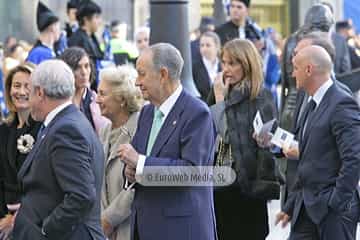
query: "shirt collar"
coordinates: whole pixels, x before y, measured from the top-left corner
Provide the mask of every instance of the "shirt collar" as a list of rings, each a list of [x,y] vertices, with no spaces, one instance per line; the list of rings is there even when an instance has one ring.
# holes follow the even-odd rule
[[[183,88],[181,84],[180,84],[174,92],[160,105],[159,110],[164,114],[163,118],[164,122],[166,118],[175,104],[178,98],[179,98]]]
[[[333,85],[333,81],[330,79],[329,78],[326,82],[321,85],[315,93],[312,98],[316,103],[316,106],[319,106],[328,89]]]
[[[206,68],[208,71],[211,70],[216,69],[217,71],[218,67],[219,61],[217,57],[214,64],[210,61],[208,60],[204,57],[202,57],[202,59]]]
[[[45,119],[43,123],[46,128],[50,123],[56,116],[56,115],[68,106],[72,104],[71,100],[66,102],[58,106],[50,112],[48,114]]]

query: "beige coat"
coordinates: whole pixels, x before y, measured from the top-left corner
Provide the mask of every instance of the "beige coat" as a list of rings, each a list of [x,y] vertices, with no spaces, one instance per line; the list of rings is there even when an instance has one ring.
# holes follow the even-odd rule
[[[129,119],[124,126],[113,130],[110,123],[100,131],[100,139],[103,144],[106,158],[105,163],[105,168],[104,181],[102,191],[101,207],[102,209],[102,218],[107,220],[115,229],[115,230],[110,240],[130,240],[130,220],[131,206],[134,196],[134,190],[129,190],[127,191],[123,189],[124,181],[122,172],[123,172],[124,165],[116,155],[120,144],[130,143],[132,138],[134,135],[136,130],[138,117],[138,113],[133,113],[129,118]]]

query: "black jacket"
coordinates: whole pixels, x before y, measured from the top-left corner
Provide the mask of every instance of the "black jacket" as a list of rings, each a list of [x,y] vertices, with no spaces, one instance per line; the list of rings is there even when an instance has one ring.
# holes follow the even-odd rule
[[[100,48],[100,46],[97,39],[95,35],[93,34],[90,36],[83,30],[80,28],[74,33],[73,33],[68,42],[69,47],[71,47],[75,46],[82,47],[88,54],[95,64],[96,64],[96,60],[100,60],[103,59],[103,54]]]
[[[233,23],[232,21],[229,21],[225,23],[216,28],[215,32],[219,35],[221,41],[222,47],[227,42],[236,38],[239,38],[239,33],[238,26]],[[254,22],[249,18],[246,21],[245,29],[245,33],[246,39],[253,40],[260,39],[261,37],[261,28]]]
[[[280,186],[275,175],[275,165],[272,154],[266,149],[260,148],[252,136],[254,131],[253,126],[253,120],[258,110],[264,122],[269,121],[277,117],[276,107],[271,93],[268,89],[263,88],[255,100],[250,100],[249,93],[245,91],[234,89],[225,97],[225,112],[227,121],[229,138],[232,151],[233,167],[238,177],[232,187],[239,188],[240,192],[251,197],[263,199],[274,199],[279,198]]]
[[[199,59],[194,63],[192,68],[193,78],[196,86],[201,96],[201,99],[206,102],[208,96],[210,92],[211,88],[213,84],[208,73],[202,58]],[[219,62],[218,69],[220,72],[221,70],[221,65]]]
[[[38,122],[36,122],[30,118],[29,120],[29,124],[20,129],[17,128],[18,120],[16,119],[10,125],[4,124],[0,126],[0,175],[1,181],[3,185],[3,198],[1,201],[1,208],[6,210],[6,204],[11,204],[20,203],[22,192],[21,186],[17,179],[17,175],[27,155],[19,152],[17,148],[17,141],[19,137],[26,134],[30,134],[36,142],[37,133],[41,124]]]

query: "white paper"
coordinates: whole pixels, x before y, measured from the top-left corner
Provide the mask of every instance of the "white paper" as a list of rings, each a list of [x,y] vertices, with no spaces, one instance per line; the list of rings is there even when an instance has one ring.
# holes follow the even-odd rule
[[[253,124],[254,132],[258,135],[259,135],[263,126],[263,123],[260,112],[258,110],[257,112],[254,119]]]
[[[276,130],[274,135],[272,139],[271,138],[271,143],[281,148],[289,148],[292,144],[294,139],[294,135],[291,133],[279,127]]]

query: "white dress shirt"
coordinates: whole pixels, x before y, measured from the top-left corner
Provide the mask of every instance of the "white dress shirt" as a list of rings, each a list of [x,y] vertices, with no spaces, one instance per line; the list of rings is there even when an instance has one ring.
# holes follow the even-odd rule
[[[312,98],[315,101],[316,105],[315,111],[316,110],[328,90],[334,83],[331,79],[329,79],[318,88],[315,93],[310,99],[309,97],[309,102]]]
[[[45,128],[46,127],[50,124],[50,123],[56,116],[56,115],[68,106],[72,104],[72,103],[70,100],[58,106],[50,112],[48,114],[45,119],[43,123]]]
[[[180,96],[181,92],[182,92],[183,88],[180,84],[177,89],[160,105],[159,109],[163,114],[163,122],[164,122]],[[139,156],[136,168],[136,175],[136,179],[138,179],[137,177],[141,177],[145,164],[146,156],[141,154],[139,154]],[[127,179],[126,181],[125,188],[127,188],[128,184]],[[130,189],[132,187],[134,183],[129,186]]]
[[[205,58],[204,56],[202,59],[206,69],[211,81],[211,83],[213,83],[219,71],[219,62],[218,58],[216,58],[215,63],[213,63]]]

